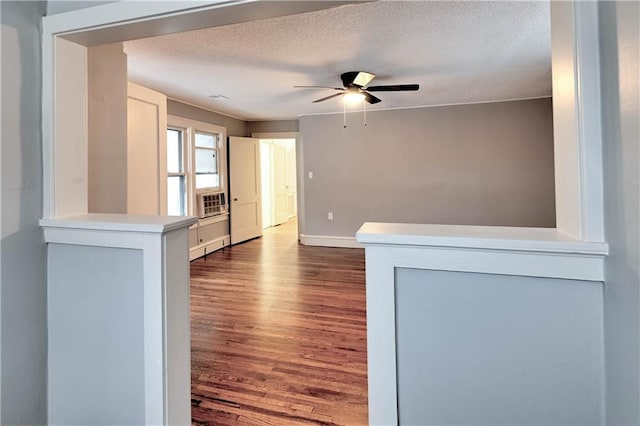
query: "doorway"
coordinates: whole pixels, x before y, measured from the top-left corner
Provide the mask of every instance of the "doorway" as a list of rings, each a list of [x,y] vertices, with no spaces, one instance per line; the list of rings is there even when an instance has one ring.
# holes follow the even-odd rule
[[[268,228],[286,223],[297,216],[296,156],[295,139],[289,138],[285,139],[260,139],[262,196],[262,214],[263,230]]]

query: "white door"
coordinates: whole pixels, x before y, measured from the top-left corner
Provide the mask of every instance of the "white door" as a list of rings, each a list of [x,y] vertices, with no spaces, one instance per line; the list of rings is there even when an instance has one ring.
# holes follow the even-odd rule
[[[231,244],[236,244],[262,235],[261,173],[260,168],[260,144],[258,139],[239,137],[229,137],[229,159],[230,211],[230,234]]]
[[[127,213],[132,214],[161,215],[166,213],[166,132],[167,124],[166,97],[162,94],[136,84],[128,82],[127,125],[128,129],[127,152]]]
[[[272,166],[273,198],[273,221],[275,226],[285,222],[289,219],[287,204],[287,173],[286,150],[284,146],[275,142],[272,146]]]

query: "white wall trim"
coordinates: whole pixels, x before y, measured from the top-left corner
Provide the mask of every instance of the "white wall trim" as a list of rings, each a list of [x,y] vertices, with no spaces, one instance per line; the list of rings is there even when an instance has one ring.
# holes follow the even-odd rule
[[[580,280],[604,282],[604,260],[608,253],[608,245],[604,243],[590,243],[572,239],[554,229],[431,225],[365,223],[357,233],[357,239],[369,249],[384,250],[386,258],[393,262],[394,267],[402,267],[454,271]]]
[[[53,217],[55,213],[55,201],[56,196],[55,191],[55,153],[56,149],[55,140],[55,120],[54,116],[55,110],[55,97],[54,93],[55,87],[55,37],[43,33],[42,42],[42,134],[43,170],[43,218]]]
[[[551,9],[553,91],[554,147],[556,202],[556,225],[558,229],[576,238],[588,241],[604,241],[604,214],[601,123],[598,26],[597,2],[552,2]]]
[[[311,246],[346,248],[364,248],[364,246],[357,241],[355,237],[338,236],[316,235],[311,235],[299,234],[299,240],[302,245]]]
[[[190,248],[189,259],[191,261],[209,254],[226,247],[229,246],[230,236],[228,234],[223,236],[199,245]]]
[[[393,107],[391,108],[377,107],[371,110],[367,109],[367,113],[372,113],[386,111],[407,110],[431,108],[436,108],[458,106],[477,105],[499,103],[525,101],[547,99],[551,99],[552,95],[546,95],[542,96],[526,97],[521,98],[505,99],[492,100],[469,102],[448,103],[429,105],[423,105],[408,107]],[[296,115],[296,118],[300,118],[308,116],[339,115],[343,115],[345,112],[327,112],[325,113],[309,113]],[[362,113],[362,109],[358,111],[347,111],[347,114],[354,113]],[[278,119],[274,121],[285,120],[287,119]]]
[[[247,121],[246,118],[241,117],[221,112],[206,106],[200,105],[190,102],[167,96],[167,99],[172,101],[178,103],[209,112],[230,118],[242,121]],[[174,117],[180,117],[175,115],[174,115]]]
[[[579,165],[581,233],[581,239],[589,241],[605,241],[604,230],[603,162],[602,141],[599,38],[598,27],[598,2],[574,2],[574,20],[575,30],[574,47],[577,79],[576,90],[577,94],[576,99],[578,122],[578,138],[580,149],[578,161]]]

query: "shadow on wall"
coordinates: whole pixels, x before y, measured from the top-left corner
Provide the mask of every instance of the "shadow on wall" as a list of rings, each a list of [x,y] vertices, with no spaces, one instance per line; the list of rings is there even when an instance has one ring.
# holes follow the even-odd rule
[[[44,424],[46,420],[46,348],[47,340],[46,317],[46,250],[38,223],[42,213],[41,99],[40,19],[44,15],[46,2],[0,2],[2,26],[2,132],[2,166],[1,173],[2,191],[1,220],[2,230],[0,274],[2,283],[1,292],[1,420],[1,424]]]

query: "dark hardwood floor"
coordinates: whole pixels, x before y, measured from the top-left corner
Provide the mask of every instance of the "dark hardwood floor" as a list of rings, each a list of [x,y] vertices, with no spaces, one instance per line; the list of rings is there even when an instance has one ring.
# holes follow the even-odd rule
[[[191,263],[192,418],[195,425],[362,425],[367,424],[367,395],[364,251],[360,249],[341,249],[300,246],[296,239],[296,222],[292,222],[267,230],[262,238],[221,250]]]

